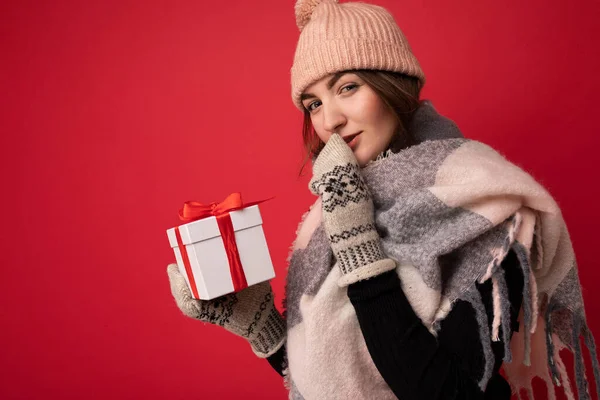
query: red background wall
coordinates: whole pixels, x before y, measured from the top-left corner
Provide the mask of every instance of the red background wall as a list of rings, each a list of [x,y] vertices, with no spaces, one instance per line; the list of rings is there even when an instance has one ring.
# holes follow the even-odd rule
[[[234,1],[4,1],[0,6],[0,78],[2,206],[2,277],[0,281],[0,399],[95,399],[286,398],[282,382],[265,361],[255,358],[244,341],[216,328],[182,316],[170,296],[165,268],[174,259],[164,231],[178,222],[176,213],[184,200],[213,201],[240,190],[248,201],[273,195],[277,198],[263,206],[264,227],[278,276],[273,282],[278,304],[282,298],[288,251],[299,217],[313,199],[306,187],[308,177],[297,178],[301,160],[300,115],[290,101],[289,73],[297,37],[292,0]],[[598,49],[600,8],[596,0],[507,2],[375,0],[392,11],[410,41],[429,79],[424,93],[440,111],[455,120],[467,136],[491,144],[546,185],[561,205],[577,251],[590,326],[600,336],[600,294],[596,289],[599,213],[597,100],[600,60]]]

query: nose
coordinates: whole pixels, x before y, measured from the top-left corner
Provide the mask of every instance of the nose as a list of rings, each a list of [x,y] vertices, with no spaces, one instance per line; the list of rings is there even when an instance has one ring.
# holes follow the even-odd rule
[[[334,102],[330,102],[330,103],[326,105],[322,105],[323,109],[323,127],[330,135],[334,132],[338,132],[340,128],[344,126],[346,122],[346,118],[343,112]]]

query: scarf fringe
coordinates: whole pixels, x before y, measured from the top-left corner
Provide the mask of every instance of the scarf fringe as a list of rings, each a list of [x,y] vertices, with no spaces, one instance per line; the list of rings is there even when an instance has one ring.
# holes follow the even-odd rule
[[[531,366],[531,334],[535,331],[534,326],[533,317],[534,313],[533,308],[533,303],[538,301],[534,301],[532,294],[532,285],[531,281],[534,280],[531,270],[529,260],[529,256],[525,247],[518,242],[515,242],[512,247],[516,254],[522,269],[524,281],[522,297],[523,298],[524,334],[524,359],[523,363],[527,366]],[[534,290],[537,294],[537,285]]]
[[[568,400],[575,400],[575,397],[573,393],[571,385],[565,365],[560,356],[560,351],[555,353],[555,361],[561,376],[562,377],[561,382],[564,392]]]
[[[521,392],[525,391],[529,400],[534,400],[532,381],[536,376],[542,379],[546,385],[547,393],[545,398],[552,400],[556,398],[555,386],[562,387],[567,400],[591,400],[589,384],[586,374],[585,362],[581,342],[582,337],[590,355],[597,392],[600,398],[600,384],[600,366],[596,354],[596,346],[593,336],[580,312],[573,312],[571,320],[572,334],[570,338],[571,343],[564,343],[557,334],[553,332],[552,321],[552,314],[560,308],[555,304],[551,304],[546,308],[545,319],[545,341],[547,356],[546,373],[533,369],[526,382],[522,382],[516,385],[509,379],[514,392],[519,398],[523,398]],[[575,375],[577,390],[577,396],[575,395],[564,363],[559,352],[565,348],[573,352],[574,358]],[[525,330],[524,335],[529,332]],[[534,368],[532,365],[527,368]],[[542,337],[538,338],[543,341]]]
[[[466,294],[465,298],[472,306],[475,311],[479,327],[479,331],[481,343],[485,359],[485,363],[484,374],[479,382],[479,386],[483,392],[492,375],[495,358],[493,352],[490,337],[490,330],[487,322],[488,320],[487,314],[480,293],[475,286],[473,289]]]
[[[509,252],[512,246],[515,241],[516,235],[520,227],[523,217],[518,211],[510,217],[503,223],[507,227],[508,234],[503,247],[492,249],[492,255],[493,257],[486,269],[485,273],[479,280],[480,285],[491,278]]]
[[[530,331],[533,335],[537,328],[538,314],[539,307],[538,296],[538,292],[537,281],[534,275],[534,271],[530,269],[530,277],[529,281],[530,283],[530,287],[532,310],[532,323]]]
[[[580,338],[583,337],[585,345],[588,351],[589,356],[591,360],[597,396],[600,397],[600,368],[597,356],[595,341],[583,316],[583,310],[578,310],[572,313],[572,335],[575,365],[575,373],[577,388],[579,399],[586,400],[591,399],[586,371],[584,358]],[[564,370],[564,365],[561,366]]]
[[[583,330],[584,342],[590,354],[591,359],[594,378],[597,392],[600,392],[600,367],[597,356],[597,351],[595,341],[593,335],[584,320],[583,323]],[[598,394],[600,398],[600,393],[598,393]]]
[[[573,320],[573,327],[572,329],[574,353],[575,357],[575,373],[578,395],[581,400],[591,400],[587,379],[585,375],[585,367],[580,340],[580,336],[582,327],[582,320],[574,315]]]
[[[556,386],[562,386],[565,394],[569,400],[574,400],[575,398],[565,365],[560,355],[560,351],[564,348],[569,348],[572,352],[574,356],[575,377],[577,390],[577,398],[581,400],[590,400],[591,398],[581,343],[581,337],[583,337],[585,346],[588,350],[592,365],[593,372],[597,395],[600,397],[600,365],[598,361],[595,340],[584,319],[582,310],[577,310],[571,313],[571,344],[567,345],[563,344],[559,337],[553,331],[552,314],[560,308],[556,303],[550,302],[546,308],[545,317],[545,330],[548,367],[552,380]],[[546,382],[551,387],[552,382]],[[559,343],[558,348],[556,341]]]
[[[508,292],[508,288],[506,283],[505,274],[503,269],[498,269],[493,278],[493,284],[497,289],[498,297],[497,295],[497,300],[499,304],[498,310],[500,314],[499,318],[501,321],[504,349],[504,355],[503,362],[512,362],[512,353],[510,347],[511,324],[510,311],[510,302]],[[494,322],[497,318],[496,309],[494,306]],[[496,296],[494,294],[494,301],[496,301]],[[498,335],[496,332],[496,338]]]
[[[497,278],[498,273],[495,273],[492,277],[492,287],[493,309],[492,337],[492,341],[496,342],[499,341],[499,330],[501,323],[503,314],[502,309],[499,289],[498,276]]]
[[[510,345],[510,320],[508,290],[503,269],[497,267],[497,254],[483,278],[480,282],[491,279],[493,287],[493,316],[492,330],[480,323],[480,336],[485,358],[485,368],[484,375],[479,384],[483,390],[491,375],[491,370],[494,361],[491,349],[491,340],[495,341],[499,340],[501,326],[502,330],[505,352],[504,362],[512,362],[512,356]],[[524,345],[523,364],[531,367],[532,335],[536,332],[539,306],[537,282],[530,264],[530,257],[525,247],[516,241],[511,245],[519,260],[524,278],[523,295],[523,329]],[[579,400],[591,400],[580,340],[581,335],[591,357],[595,383],[600,398],[600,364],[596,356],[596,347],[594,339],[583,317],[583,311],[572,312],[572,347],[575,363],[575,373],[578,396]],[[575,400],[573,390],[563,361],[559,353],[560,348],[555,347],[555,340],[560,340],[553,334],[552,315],[558,306],[554,304],[548,304],[545,313],[545,328],[546,346],[549,374],[540,377],[546,383],[547,393],[547,399],[552,400],[556,399],[555,386],[562,386],[566,397],[570,400]],[[484,307],[479,293],[476,289],[468,294],[469,300],[476,312],[478,321],[486,321]],[[526,390],[528,398],[534,400],[533,388],[530,381],[527,386],[520,388]],[[517,391],[518,398],[522,398],[520,391]]]

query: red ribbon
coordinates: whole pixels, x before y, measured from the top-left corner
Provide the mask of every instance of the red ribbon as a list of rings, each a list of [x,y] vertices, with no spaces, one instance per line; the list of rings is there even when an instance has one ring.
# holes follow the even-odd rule
[[[261,200],[249,203],[243,203],[240,193],[235,192],[229,195],[226,199],[219,203],[204,204],[193,201],[185,202],[182,209],[179,212],[179,218],[186,223],[202,219],[213,216],[216,217],[219,229],[224,245],[229,263],[230,271],[235,292],[242,290],[248,286],[241,263],[235,237],[235,233],[229,213],[261,203],[270,199]],[[192,272],[187,251],[182,242],[178,226],[175,230],[178,245],[180,249],[183,261],[192,292],[195,298],[199,298],[196,284]]]

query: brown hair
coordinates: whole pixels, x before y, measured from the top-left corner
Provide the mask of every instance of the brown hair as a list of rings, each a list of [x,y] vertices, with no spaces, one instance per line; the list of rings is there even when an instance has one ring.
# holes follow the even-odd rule
[[[394,153],[415,143],[408,133],[407,129],[414,113],[419,106],[419,101],[421,85],[418,79],[403,74],[385,71],[362,70],[347,71],[354,73],[375,91],[375,92],[396,116],[399,122],[399,128],[391,142],[390,148]],[[325,145],[315,133],[312,124],[309,111],[305,109],[302,133],[305,151],[305,156],[303,160],[300,175],[309,159],[314,159],[320,152]]]

